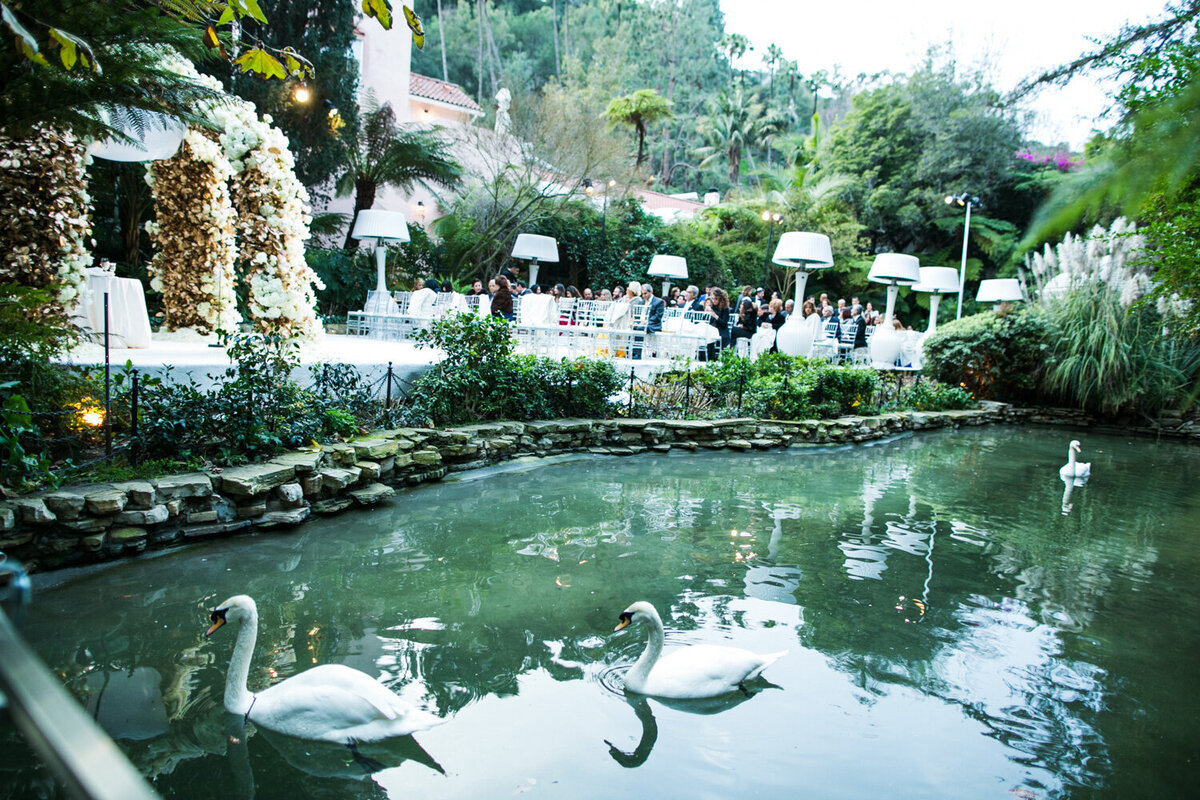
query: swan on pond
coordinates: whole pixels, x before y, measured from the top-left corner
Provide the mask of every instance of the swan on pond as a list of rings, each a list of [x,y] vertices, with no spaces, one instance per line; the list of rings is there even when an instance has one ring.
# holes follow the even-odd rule
[[[738,690],[745,691],[744,681],[757,677],[763,670],[784,655],[787,651],[762,655],[738,648],[712,645],[695,645],[676,649],[663,656],[664,632],[661,618],[652,604],[643,601],[632,604],[620,614],[620,621],[614,631],[619,631],[637,622],[649,628],[649,639],[642,655],[626,675],[624,681],[627,688],[636,693],[659,697],[682,699],[712,697]]]
[[[1076,459],[1076,454],[1081,452],[1081,443],[1077,440],[1072,440],[1069,445],[1068,452],[1068,462],[1060,468],[1060,475],[1064,480],[1071,479],[1086,479],[1090,476],[1091,462],[1078,462]]]
[[[256,693],[251,692],[245,687],[257,635],[258,616],[255,601],[247,595],[237,595],[228,599],[211,613],[212,624],[204,635],[210,636],[226,624],[240,625],[227,675],[224,699],[225,709],[265,728],[299,738],[350,744],[407,735],[441,724],[444,720],[428,712],[410,705],[365,673],[347,666],[331,664],[314,667]]]

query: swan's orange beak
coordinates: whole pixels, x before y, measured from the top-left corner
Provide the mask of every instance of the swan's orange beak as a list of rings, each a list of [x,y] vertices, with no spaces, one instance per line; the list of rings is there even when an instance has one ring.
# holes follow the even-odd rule
[[[632,615],[628,612],[621,612],[619,624],[614,629],[614,633],[622,630],[630,625],[632,621]]]
[[[226,620],[227,609],[217,609],[211,614],[210,618],[213,623],[206,631],[205,636],[209,637],[217,631],[221,627],[226,624]]]

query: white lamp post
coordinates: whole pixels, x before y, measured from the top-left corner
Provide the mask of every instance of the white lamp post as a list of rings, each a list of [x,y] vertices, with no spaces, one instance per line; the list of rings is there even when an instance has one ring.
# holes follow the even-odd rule
[[[996,303],[997,310],[1005,303],[1016,301],[1021,301],[1025,299],[1018,279],[990,279],[981,281],[976,298],[976,302],[989,302]]]
[[[369,292],[364,310],[366,313],[395,315],[399,315],[399,309],[387,288],[385,279],[386,241],[409,242],[410,238],[404,214],[397,212],[371,209],[360,211],[357,216],[351,236],[358,240],[373,239],[377,268],[377,287]]]
[[[878,366],[891,367],[899,355],[902,344],[902,338],[892,327],[894,308],[900,285],[913,285],[919,283],[921,275],[919,261],[915,256],[895,253],[883,253],[876,256],[867,280],[887,284],[887,299],[884,320],[876,329],[870,340],[869,349],[872,362]]]
[[[537,283],[539,261],[554,263],[559,262],[559,257],[556,240],[552,237],[548,236],[522,233],[518,235],[511,252],[511,258],[531,260],[529,283],[531,287]]]
[[[789,231],[781,235],[772,260],[777,264],[796,269],[795,281],[794,310],[777,333],[776,345],[780,352],[794,356],[809,356],[816,328],[810,323],[806,324],[802,315],[803,299],[809,274],[813,270],[831,267],[833,263],[830,240],[827,236],[819,233]]]
[[[965,217],[963,242],[958,284],[958,305],[955,319],[961,318],[962,310],[962,303],[965,281],[965,269],[967,254],[970,220],[972,207],[981,205],[979,198],[964,192],[955,196],[947,196],[945,200],[946,204],[965,207]]]
[[[920,282],[912,286],[913,291],[930,293],[930,318],[926,334],[933,333],[937,326],[937,313],[941,295],[948,293],[955,293],[959,291],[958,273],[953,268],[943,267],[920,267]]]
[[[679,256],[656,254],[652,259],[647,275],[654,277],[663,277],[661,297],[665,300],[668,295],[671,279],[684,280],[688,279],[688,272],[686,259]]]
[[[811,271],[831,267],[833,263],[830,240],[828,236],[818,233],[789,231],[781,235],[772,260],[776,264],[797,270],[794,300],[795,309],[801,308],[808,278]]]

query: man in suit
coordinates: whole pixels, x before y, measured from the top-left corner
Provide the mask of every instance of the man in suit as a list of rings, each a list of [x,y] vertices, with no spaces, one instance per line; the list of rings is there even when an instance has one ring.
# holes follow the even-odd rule
[[[662,299],[654,296],[653,287],[647,282],[642,285],[641,297],[644,303],[650,305],[645,324],[638,326],[637,330],[644,331],[647,335],[647,341],[651,334],[661,332],[665,313],[665,304]],[[632,357],[640,360],[642,348],[634,344]]]

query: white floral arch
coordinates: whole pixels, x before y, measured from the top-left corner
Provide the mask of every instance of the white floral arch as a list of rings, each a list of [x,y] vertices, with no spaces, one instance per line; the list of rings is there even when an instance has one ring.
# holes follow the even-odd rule
[[[315,312],[315,288],[325,288],[304,259],[304,243],[309,237],[308,193],[296,177],[287,137],[265,117],[260,119],[250,103],[231,97],[201,109],[201,113],[215,123],[220,133],[193,127],[176,157],[149,165],[146,178],[153,190],[157,220],[146,227],[157,249],[150,266],[153,288],[163,293],[165,324],[169,331],[183,327],[232,332],[240,322],[234,289],[235,262],[242,263],[248,284],[251,321],[258,330],[283,336],[313,338],[324,332]],[[199,74],[189,62],[178,61],[173,68],[220,92],[220,82]]]

